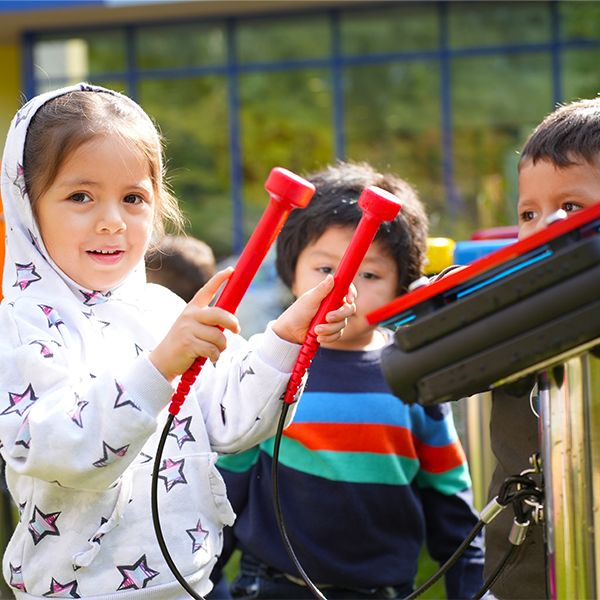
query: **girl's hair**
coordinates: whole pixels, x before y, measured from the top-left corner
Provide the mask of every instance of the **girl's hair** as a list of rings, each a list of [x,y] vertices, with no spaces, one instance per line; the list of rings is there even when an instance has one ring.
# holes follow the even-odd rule
[[[70,154],[85,143],[99,136],[118,136],[140,152],[147,161],[156,201],[154,230],[157,237],[164,233],[166,224],[170,223],[178,231],[182,229],[183,219],[177,200],[169,190],[165,178],[162,156],[162,142],[159,132],[147,114],[131,100],[119,94],[97,91],[72,91],[52,99],[39,108],[32,120],[27,132],[24,151],[24,172],[26,188],[34,211],[38,200],[54,181],[63,163]]]
[[[320,237],[331,227],[356,227],[363,215],[357,201],[366,186],[377,186],[397,196],[402,205],[399,215],[391,222],[381,224],[375,239],[396,263],[398,272],[397,295],[405,293],[410,283],[420,277],[425,260],[428,229],[428,219],[415,190],[405,181],[391,173],[380,173],[367,163],[340,162],[306,177],[317,188],[314,197],[306,208],[291,212],[277,239],[276,269],[281,279],[290,289],[293,284],[298,257],[305,248]]]
[[[593,165],[599,163],[600,153],[600,98],[576,101],[559,107],[551,113],[536,127],[527,140],[521,152],[519,166],[528,161],[535,163],[541,160],[548,160],[558,167],[567,167],[581,160]]]

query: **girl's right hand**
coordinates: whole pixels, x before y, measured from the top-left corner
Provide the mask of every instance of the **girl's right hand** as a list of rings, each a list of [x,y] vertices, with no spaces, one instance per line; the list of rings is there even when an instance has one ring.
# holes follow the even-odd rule
[[[234,333],[240,333],[239,320],[232,314],[220,308],[208,306],[219,289],[229,278],[233,272],[233,266],[216,273],[196,294],[177,319],[166,336],[148,356],[153,364],[169,382],[186,371],[197,357],[205,357],[215,363],[226,346],[226,336],[221,329],[227,329]]]

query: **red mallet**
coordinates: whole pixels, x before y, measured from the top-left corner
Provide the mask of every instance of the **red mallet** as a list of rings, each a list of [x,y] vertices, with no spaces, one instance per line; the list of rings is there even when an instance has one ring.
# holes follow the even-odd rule
[[[293,403],[304,376],[319,346],[314,329],[316,325],[325,322],[326,314],[340,306],[382,222],[394,220],[401,208],[400,200],[392,194],[380,188],[373,186],[368,186],[361,194],[358,203],[364,212],[346,251],[334,276],[334,288],[322,302],[310,326],[293,371],[285,394],[284,401],[289,404]]]
[[[314,185],[284,168],[276,167],[271,170],[264,186],[270,197],[270,201],[255,229],[248,241],[237,262],[234,271],[216,302],[216,306],[233,313],[236,311],[251,282],[293,208],[303,208],[307,206],[315,192]],[[177,389],[171,400],[169,412],[174,415],[178,413],[190,389],[206,361],[206,357],[198,357],[182,376]]]

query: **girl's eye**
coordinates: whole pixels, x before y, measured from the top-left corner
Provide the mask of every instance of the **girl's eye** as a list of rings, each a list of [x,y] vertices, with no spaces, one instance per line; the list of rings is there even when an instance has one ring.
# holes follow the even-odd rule
[[[143,197],[137,194],[129,194],[124,197],[124,202],[130,204],[138,204],[143,203],[144,200]]]
[[[524,222],[532,221],[535,217],[536,216],[534,211],[530,210],[526,210],[520,213],[520,219],[523,223]]]
[[[320,267],[319,266],[318,271],[324,274],[327,274],[334,273],[334,269],[330,267]]]
[[[80,193],[76,193],[71,195],[69,199],[77,203],[84,203],[91,202],[91,198],[88,194],[81,192]]]
[[[582,209],[583,207],[582,205],[572,202],[564,202],[562,206],[563,210],[567,212],[575,212]]]

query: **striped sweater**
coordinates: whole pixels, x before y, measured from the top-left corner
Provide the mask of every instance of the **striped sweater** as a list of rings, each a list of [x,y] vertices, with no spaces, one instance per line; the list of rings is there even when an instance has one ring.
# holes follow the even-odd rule
[[[420,549],[425,542],[433,559],[444,562],[478,522],[471,503],[470,479],[463,449],[457,436],[449,406],[408,406],[393,396],[380,371],[380,351],[340,351],[320,348],[311,366],[308,382],[293,422],[285,431],[280,450],[280,496],[287,529],[303,568],[316,583],[362,588],[405,584],[414,580]],[[221,457],[218,464],[227,484],[229,497],[238,516],[232,532],[238,545],[275,569],[298,576],[282,544],[272,508],[271,471],[273,444],[272,438],[247,453]],[[445,578],[449,598],[471,597],[482,585],[483,543],[479,536]]]

